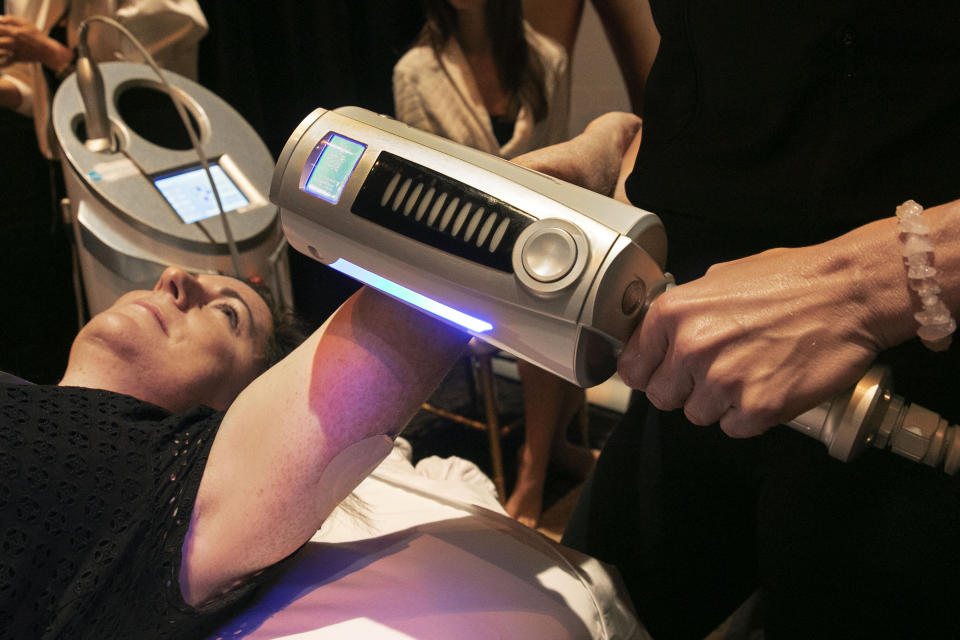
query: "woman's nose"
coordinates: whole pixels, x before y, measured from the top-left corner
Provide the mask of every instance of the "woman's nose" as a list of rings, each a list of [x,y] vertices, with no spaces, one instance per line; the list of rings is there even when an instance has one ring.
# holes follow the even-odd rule
[[[202,288],[196,276],[178,267],[171,266],[166,268],[162,274],[158,283],[158,288],[169,293],[173,298],[177,307],[184,311],[199,301],[202,296]]]

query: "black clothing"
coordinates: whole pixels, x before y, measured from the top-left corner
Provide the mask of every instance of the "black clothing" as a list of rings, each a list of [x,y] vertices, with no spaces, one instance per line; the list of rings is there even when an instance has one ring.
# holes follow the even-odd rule
[[[669,238],[669,268],[681,283],[701,276],[710,264],[753,254],[772,247],[809,245],[833,237],[874,219],[892,216],[897,205],[910,198],[930,207],[960,198],[960,161],[955,149],[960,133],[960,5],[952,1],[887,2],[729,3],[653,0],[651,8],[663,39],[647,85],[643,140],[627,190],[632,203],[661,215]],[[655,638],[703,637],[759,585],[767,637],[960,637],[960,579],[960,480],[876,449],[845,465],[829,458],[824,446],[782,426],[747,442],[725,438],[718,429],[690,425],[680,412],[660,413],[639,396],[604,450],[563,542],[618,566],[630,589],[639,613]],[[893,365],[896,393],[960,423],[960,395],[954,388],[960,367],[960,347],[935,355],[914,340],[880,356]]]
[[[816,0],[800,3],[750,1],[735,3],[654,0],[652,9],[662,40],[646,86],[643,140],[627,190],[634,202],[663,216],[670,238],[671,268],[707,262],[671,225],[678,217],[696,225],[703,238],[735,255],[760,247],[798,245],[828,239],[870,220],[893,215],[894,207],[910,197],[927,207],[956,199],[958,182],[948,176],[957,164],[955,140],[960,139],[960,11],[952,0],[869,2],[862,0]],[[723,234],[713,242],[711,233]]]
[[[25,385],[0,385],[0,621],[1,638],[201,638],[226,620],[266,577],[262,576],[197,610],[187,605],[181,597],[179,578],[181,551],[203,470],[222,415],[202,406],[180,416],[131,397],[102,390]]]
[[[490,119],[495,137],[500,146],[506,145],[513,137],[515,129],[516,120],[503,116],[490,115]]]
[[[11,385],[28,384],[32,384],[32,383],[19,377],[4,371],[0,371],[0,385],[4,385],[7,384]]]

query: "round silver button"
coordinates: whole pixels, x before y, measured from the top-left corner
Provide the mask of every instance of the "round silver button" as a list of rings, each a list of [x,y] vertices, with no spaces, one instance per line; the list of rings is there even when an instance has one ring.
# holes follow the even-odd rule
[[[560,279],[571,271],[576,261],[577,255],[576,244],[572,236],[561,228],[549,227],[538,230],[530,236],[524,244],[522,251],[522,263],[526,272],[534,279],[541,282],[553,282]]]

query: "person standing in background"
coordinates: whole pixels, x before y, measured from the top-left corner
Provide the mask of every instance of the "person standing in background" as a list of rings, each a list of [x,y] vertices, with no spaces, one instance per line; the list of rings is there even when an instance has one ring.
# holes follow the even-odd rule
[[[425,0],[426,23],[416,44],[396,63],[393,80],[396,119],[418,128],[507,159],[567,140],[570,100],[568,51],[530,26],[524,19],[521,0]],[[596,459],[589,449],[567,443],[565,428],[586,398],[582,389],[524,361],[517,362],[524,388],[525,442],[520,453],[516,485],[505,507],[511,516],[534,528],[540,517],[547,466],[551,457],[564,469],[584,477]]]
[[[538,33],[523,20],[522,3],[518,1],[456,0],[424,0],[427,21],[416,43],[395,65],[393,79],[396,118],[420,129],[438,134],[477,149],[508,158],[567,139],[569,112],[569,74],[567,53],[558,44]]]
[[[4,307],[9,310],[0,326],[0,367],[39,382],[55,382],[63,371],[72,338],[76,333],[78,313],[75,304],[69,243],[59,207],[62,188],[49,114],[51,100],[60,81],[72,72],[80,22],[93,15],[112,17],[128,28],[163,67],[195,80],[197,73],[198,43],[207,31],[207,23],[196,0],[6,0],[0,19],[0,243],[6,296]],[[102,25],[93,25],[89,31],[92,56],[99,61],[122,59],[139,61],[139,54],[118,32]]]
[[[612,41],[633,43],[635,106],[643,104],[643,134],[624,188],[630,203],[660,215],[670,241],[667,267],[679,284],[655,300],[618,362],[625,384],[642,392],[610,437],[564,534],[562,543],[618,566],[640,616],[656,638],[704,638],[737,609],[768,638],[960,638],[957,614],[960,526],[957,477],[871,447],[849,463],[833,460],[823,445],[780,424],[853,385],[877,356],[892,366],[896,393],[957,423],[960,402],[952,376],[960,369],[956,344],[944,350],[960,307],[960,204],[954,148],[960,133],[959,5],[941,0],[898,3],[814,2],[787,8],[762,2],[722,3],[605,0],[608,9],[630,6],[635,14],[614,21],[626,32]],[[912,269],[919,257],[935,264],[936,288],[931,286],[927,269]]]

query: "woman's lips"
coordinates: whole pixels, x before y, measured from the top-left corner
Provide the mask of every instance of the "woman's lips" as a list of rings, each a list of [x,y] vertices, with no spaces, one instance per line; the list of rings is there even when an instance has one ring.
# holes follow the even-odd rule
[[[137,301],[133,303],[146,309],[153,315],[159,324],[164,334],[169,335],[165,321],[157,308],[149,303],[142,301]]]

